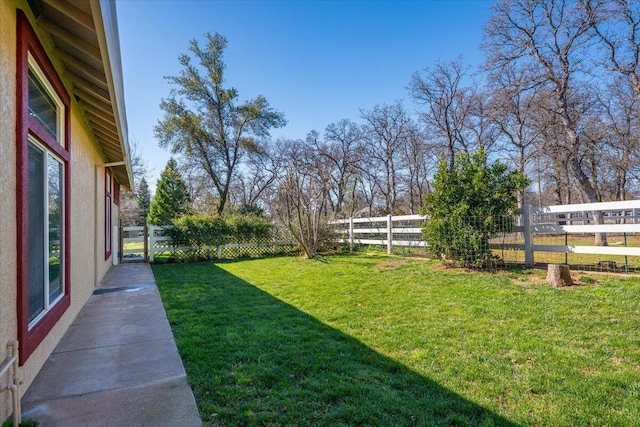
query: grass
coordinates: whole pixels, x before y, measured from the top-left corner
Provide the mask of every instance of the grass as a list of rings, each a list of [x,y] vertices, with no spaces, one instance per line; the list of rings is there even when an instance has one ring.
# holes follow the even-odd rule
[[[431,261],[373,255],[342,255],[310,261],[287,257],[227,262],[153,266],[154,273],[205,425],[636,425],[640,416],[640,295],[638,278],[616,278],[592,275],[579,277],[580,286],[559,290],[543,284],[543,273],[529,270],[489,274],[445,270]]]
[[[20,422],[19,427],[37,427],[39,426],[39,422],[34,420],[25,420]],[[2,425],[2,427],[13,427],[13,423],[11,419],[7,419]]]
[[[550,252],[535,252],[534,257],[536,263],[566,263],[577,269],[584,270],[607,271],[608,269],[599,265],[600,261],[615,261],[618,272],[627,269],[637,271],[640,267],[640,257],[636,256],[605,255],[564,253]],[[552,235],[546,234],[534,236],[534,244],[539,245],[561,246],[565,245],[574,246],[594,246],[594,235],[571,234],[567,235]],[[634,233],[626,235],[610,234],[607,237],[610,247],[640,247],[640,235]],[[507,263],[524,262],[524,252],[511,250],[494,250],[496,254],[503,258]],[[521,237],[516,239],[506,240],[506,243],[525,243]],[[494,242],[501,242],[499,238]]]

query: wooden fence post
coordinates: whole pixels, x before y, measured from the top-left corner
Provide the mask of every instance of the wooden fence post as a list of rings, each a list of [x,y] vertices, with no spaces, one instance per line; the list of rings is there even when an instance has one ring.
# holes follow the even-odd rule
[[[119,229],[118,243],[119,249],[118,253],[119,263],[123,263],[124,259],[124,231],[122,226],[120,226]]]
[[[154,262],[154,253],[155,255],[154,249],[154,245],[155,231],[156,227],[154,225],[150,225],[148,228],[149,232],[148,241],[149,239],[149,262]]]
[[[387,250],[388,254],[392,254],[393,244],[393,231],[392,220],[392,216],[390,213],[387,217]]]
[[[113,225],[111,232],[112,252],[113,260],[113,264],[116,265],[120,263],[120,250],[121,252],[120,243],[120,239],[119,235],[120,225]]]
[[[148,262],[149,250],[148,228],[146,224],[143,227],[143,258],[144,262]]]
[[[350,252],[353,252],[354,242],[354,226],[353,217],[350,217],[349,220],[349,240]]]
[[[532,206],[527,204],[522,206],[523,229],[525,252],[525,265],[530,266],[534,265],[533,238],[531,223],[532,217]]]

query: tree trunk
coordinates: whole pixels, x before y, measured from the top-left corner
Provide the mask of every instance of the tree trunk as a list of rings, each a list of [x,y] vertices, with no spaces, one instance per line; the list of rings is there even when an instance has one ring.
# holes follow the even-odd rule
[[[548,271],[546,279],[546,282],[556,288],[573,285],[573,281],[571,277],[570,272],[569,266],[565,265],[555,264],[548,264]]]
[[[599,202],[596,192],[589,179],[582,169],[580,164],[575,157],[571,159],[571,164],[572,170],[588,202],[593,203]],[[606,233],[595,233],[595,246],[608,246],[608,243]],[[598,225],[600,224],[604,224],[604,216],[602,212],[593,212],[594,224]]]

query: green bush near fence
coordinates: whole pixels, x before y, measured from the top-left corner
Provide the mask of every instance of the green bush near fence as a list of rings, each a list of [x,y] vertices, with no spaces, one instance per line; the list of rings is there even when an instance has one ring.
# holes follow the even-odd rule
[[[489,164],[486,153],[481,146],[476,153],[457,155],[455,164],[449,165],[442,158],[439,163],[433,186],[433,191],[425,196],[423,214],[430,216],[423,226],[423,237],[427,243],[429,253],[436,258],[442,257],[462,267],[473,268],[480,268],[488,266],[497,261],[489,246],[489,240],[499,234],[510,232],[517,207],[517,192],[523,191],[528,183],[527,178],[521,173],[498,161]]]
[[[179,247],[192,247],[217,246],[225,243],[229,238],[231,231],[224,219],[218,216],[191,215],[187,215],[173,220],[173,228],[169,228],[165,232],[171,239],[171,245]]]
[[[214,215],[185,215],[172,221],[173,227],[167,228],[164,232],[170,239],[170,244],[175,248],[174,259],[184,261],[192,261],[217,258],[217,247],[231,243],[237,243],[260,242],[269,239],[273,236],[273,226],[266,217],[251,215],[239,215],[226,217]]]
[[[273,225],[266,217],[249,214],[247,215],[237,215],[226,218],[226,224],[230,229],[233,237],[235,238],[236,242],[246,242],[271,238],[273,234]]]

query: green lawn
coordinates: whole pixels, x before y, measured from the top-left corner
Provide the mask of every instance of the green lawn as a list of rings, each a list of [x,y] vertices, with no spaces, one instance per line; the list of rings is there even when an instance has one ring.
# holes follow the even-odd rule
[[[541,271],[488,274],[443,269],[432,261],[372,255],[341,255],[312,261],[286,257],[225,262],[152,266],[205,425],[381,425],[549,425],[638,425],[640,406],[640,279],[575,275],[583,285],[559,290],[540,283],[545,279]]]

